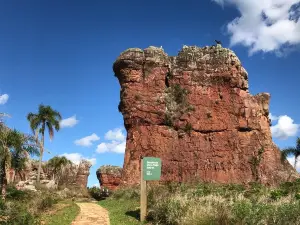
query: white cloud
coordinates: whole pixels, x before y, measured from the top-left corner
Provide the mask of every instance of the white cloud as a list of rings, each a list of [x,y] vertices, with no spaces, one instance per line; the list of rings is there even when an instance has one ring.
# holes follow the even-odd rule
[[[100,187],[100,184],[98,183],[96,183],[91,186],[95,187]]]
[[[76,139],[74,143],[76,144],[76,145],[88,147],[92,145],[94,141],[97,141],[101,139],[94,133],[92,135],[88,136],[85,137],[77,140]]]
[[[125,152],[126,142],[126,141],[121,142],[113,141],[109,143],[106,143],[104,142],[98,145],[96,151],[98,153],[112,152],[117,153],[123,153]]]
[[[6,104],[7,100],[8,102],[9,96],[8,94],[2,94],[4,95],[0,95],[0,105]]]
[[[116,129],[108,131],[105,135],[105,139],[108,140],[110,140],[110,142],[103,142],[98,145],[96,151],[98,153],[112,152],[121,154],[125,152],[126,144],[126,140],[124,132],[123,134],[123,129],[119,128],[116,128]]]
[[[113,130],[109,130],[105,135],[105,139],[107,140],[118,141],[124,141],[125,139],[125,135],[123,133],[121,128],[117,128]]]
[[[278,119],[278,117],[270,113],[269,116],[269,118],[273,121],[279,120]]]
[[[211,1],[215,2],[223,7],[224,5],[224,0],[213,0]]]
[[[271,127],[271,131],[273,136],[279,139],[284,140],[290,137],[296,136],[299,130],[300,126],[299,124],[295,124],[293,120],[293,119],[286,115],[283,116],[280,116],[279,115],[277,124]]]
[[[74,127],[77,123],[78,125],[79,120],[76,119],[76,115],[73,116],[65,119],[64,119],[60,121],[60,126],[61,128],[70,127]]]
[[[89,161],[92,165],[95,165],[96,163],[96,158],[88,158],[84,157],[79,153],[65,153],[60,156],[64,156],[75,164],[78,165],[79,165],[79,164],[81,160],[85,160]]]
[[[227,30],[230,36],[230,42],[232,46],[239,44],[243,45],[249,48],[249,55],[259,51],[268,52],[275,52],[277,56],[286,54],[285,48],[290,49],[291,46],[295,46],[300,44],[300,22],[299,18],[300,12],[299,8],[300,4],[300,0],[267,0],[263,1],[259,0],[211,0],[223,7],[225,4],[232,5],[237,8],[241,15],[227,24]]]

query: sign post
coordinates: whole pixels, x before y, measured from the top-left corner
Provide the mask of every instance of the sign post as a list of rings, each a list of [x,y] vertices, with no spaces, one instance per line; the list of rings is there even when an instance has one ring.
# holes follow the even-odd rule
[[[160,180],[161,172],[161,160],[160,158],[148,157],[144,157],[141,161],[141,184],[140,211],[140,220],[141,222],[145,221],[147,213],[147,181],[156,180]]]

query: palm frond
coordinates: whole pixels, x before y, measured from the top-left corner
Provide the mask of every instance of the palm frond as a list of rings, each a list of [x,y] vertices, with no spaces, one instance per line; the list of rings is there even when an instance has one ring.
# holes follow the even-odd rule
[[[288,148],[282,149],[281,152],[281,159],[282,161],[286,160],[288,155],[291,155],[296,156],[297,152],[298,152],[296,148],[292,147],[290,147]]]
[[[52,125],[48,120],[46,123],[48,129],[50,140],[52,140],[54,135],[54,130]]]

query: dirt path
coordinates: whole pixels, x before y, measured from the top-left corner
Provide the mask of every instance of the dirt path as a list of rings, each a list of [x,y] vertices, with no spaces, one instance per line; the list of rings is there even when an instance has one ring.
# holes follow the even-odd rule
[[[103,208],[97,204],[95,203],[77,203],[77,204],[80,208],[80,213],[72,223],[71,225],[107,225],[111,224],[109,222],[108,212]]]

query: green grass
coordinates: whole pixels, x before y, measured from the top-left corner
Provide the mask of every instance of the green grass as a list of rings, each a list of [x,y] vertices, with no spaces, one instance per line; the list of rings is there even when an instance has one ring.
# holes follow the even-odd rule
[[[150,224],[161,225],[233,225],[237,224],[244,225],[255,225],[259,224],[278,225],[289,225],[291,224],[300,225],[300,179],[293,182],[286,182],[277,187],[266,187],[257,183],[250,183],[246,186],[230,184],[226,185],[205,183],[185,184],[169,183],[164,185],[148,186],[148,212],[147,219]],[[112,225],[131,225],[142,224],[138,221],[139,217],[139,188],[126,188],[114,191],[111,196],[99,204],[109,211],[110,220]]]
[[[64,207],[56,212],[52,214],[53,213],[43,216],[43,220],[45,223],[45,225],[70,225],[71,223],[79,213],[80,209],[75,203],[71,202],[61,202],[68,205]]]
[[[109,213],[110,223],[112,225],[121,225],[119,224],[126,225],[139,225],[144,223],[139,222],[139,203],[136,199],[132,200],[116,199],[109,198],[107,199],[99,202],[99,205],[107,209]]]

